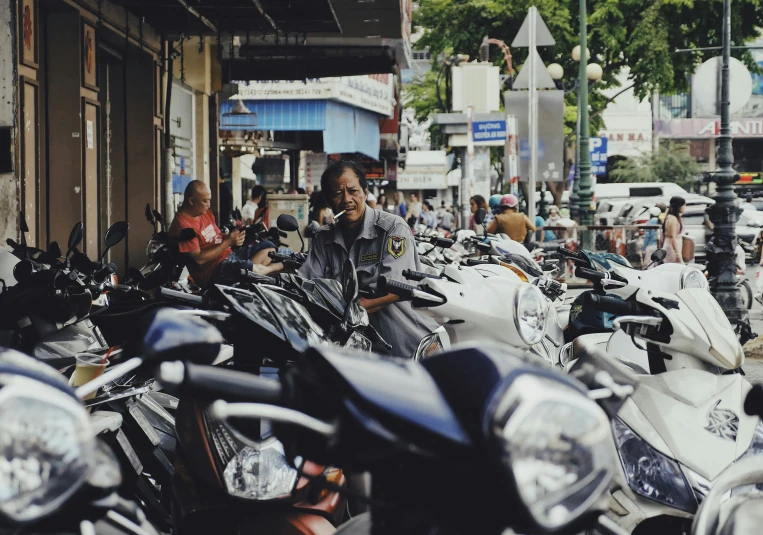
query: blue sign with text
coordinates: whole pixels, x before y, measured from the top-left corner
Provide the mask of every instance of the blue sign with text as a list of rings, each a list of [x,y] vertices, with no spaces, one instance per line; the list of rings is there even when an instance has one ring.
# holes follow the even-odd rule
[[[494,121],[487,121],[473,122],[472,125],[473,138],[474,142],[487,141],[495,141],[506,140],[507,136],[507,128],[505,120],[498,120]]]
[[[593,175],[604,175],[607,171],[607,158],[608,138],[605,137],[589,138],[589,147],[591,168],[590,173]]]

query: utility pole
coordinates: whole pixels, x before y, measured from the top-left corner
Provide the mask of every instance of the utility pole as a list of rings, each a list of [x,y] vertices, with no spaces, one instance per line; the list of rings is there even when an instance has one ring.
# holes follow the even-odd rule
[[[581,136],[580,121],[581,114],[580,103],[580,91],[577,91],[577,98],[576,128],[575,149],[574,174],[571,194],[569,198],[570,216],[573,220],[578,221],[579,215],[579,204],[580,198],[579,194],[580,182],[580,140]]]
[[[719,148],[717,158],[717,169],[711,179],[717,184],[716,203],[708,208],[707,212],[714,225],[713,234],[707,245],[708,268],[711,291],[731,322],[740,326],[741,343],[745,344],[752,336],[746,309],[742,305],[741,296],[736,284],[736,242],[735,227],[742,209],[735,202],[737,198],[732,185],[739,179],[732,166],[734,160],[729,120],[730,92],[730,35],[731,31],[730,10],[730,0],[724,0],[722,39],[723,46],[721,80],[720,125]]]

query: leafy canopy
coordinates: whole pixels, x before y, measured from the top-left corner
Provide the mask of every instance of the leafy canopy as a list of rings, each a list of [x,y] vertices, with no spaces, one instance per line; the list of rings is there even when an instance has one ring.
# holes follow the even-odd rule
[[[623,67],[628,67],[636,95],[643,99],[656,88],[664,95],[688,90],[687,74],[693,72],[698,64],[711,57],[719,55],[718,51],[676,53],[675,49],[721,46],[723,0],[588,0],[588,45],[593,61],[600,63],[604,70],[603,86],[616,84],[615,77]],[[565,70],[565,79],[572,80],[577,74],[578,64],[571,59],[570,52],[579,41],[579,0],[420,0],[412,22],[425,30],[416,48],[428,46],[434,57],[448,49],[479,58],[479,45],[485,35],[505,41],[510,47],[531,5],[535,5],[556,41],[556,46],[538,49],[546,64],[559,62]],[[732,42],[741,45],[757,37],[759,27],[763,27],[763,0],[733,0],[731,4]],[[511,49],[514,66],[523,63],[527,53],[527,48]],[[738,50],[731,52],[757,70],[750,53]],[[505,63],[498,47],[491,46],[491,59],[498,64]]]
[[[617,163],[614,169],[609,172],[610,180],[617,182],[674,182],[682,186],[688,185],[694,182],[695,178],[701,171],[701,166],[690,153],[687,145],[678,143],[663,143],[656,152],[647,153],[635,158],[624,159]]]

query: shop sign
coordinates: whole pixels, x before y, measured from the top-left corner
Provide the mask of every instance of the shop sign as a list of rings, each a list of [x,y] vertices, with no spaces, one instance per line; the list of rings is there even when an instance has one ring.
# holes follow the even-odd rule
[[[419,172],[407,169],[404,171],[398,171],[397,178],[397,189],[402,190],[433,189],[437,190],[442,189],[446,189],[448,186],[446,173],[442,172],[429,172],[425,171]]]

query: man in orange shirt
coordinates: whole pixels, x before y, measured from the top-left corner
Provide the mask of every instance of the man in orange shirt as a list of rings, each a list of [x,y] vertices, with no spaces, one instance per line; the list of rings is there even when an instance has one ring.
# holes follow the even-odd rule
[[[282,270],[282,264],[272,264],[268,253],[275,250],[275,245],[268,240],[242,248],[246,234],[237,228],[224,237],[216,224],[214,216],[209,209],[211,201],[211,191],[205,183],[196,179],[189,183],[184,193],[184,201],[177,213],[169,229],[169,237],[177,236],[184,228],[192,228],[196,235],[192,240],[180,242],[178,246],[179,252],[189,255],[188,270],[197,286],[204,287],[217,278],[223,264],[234,263],[241,269],[248,269],[260,274],[268,274]],[[238,247],[234,255],[232,246]]]

